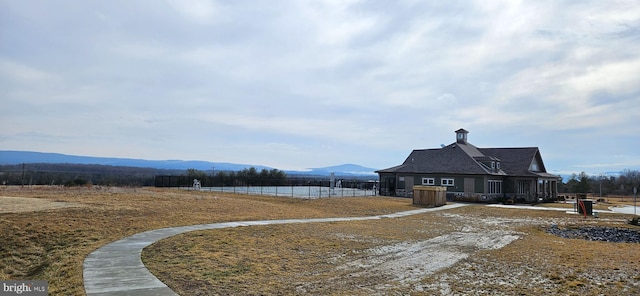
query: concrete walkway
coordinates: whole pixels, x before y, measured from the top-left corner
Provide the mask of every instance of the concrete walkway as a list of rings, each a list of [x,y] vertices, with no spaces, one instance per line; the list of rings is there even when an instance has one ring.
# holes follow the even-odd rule
[[[397,218],[429,212],[450,209],[467,205],[465,204],[451,204],[440,207],[420,209],[384,215],[359,217],[300,219],[270,220],[232,222],[165,228],[139,233],[111,243],[100,248],[91,253],[85,260],[83,273],[85,290],[88,296],[138,295],[143,296],[150,295],[159,296],[178,295],[149,272],[142,262],[141,255],[143,249],[156,241],[179,234],[192,231],[228,228],[242,226],[265,225],[300,223],[313,223],[370,220],[388,218]]]
[[[622,206],[620,207],[609,207],[610,210],[617,213],[630,214],[640,214],[640,206]]]
[[[576,209],[566,208],[542,207],[535,206],[515,205],[490,204],[487,207],[492,207],[505,208],[516,209],[539,210],[556,211],[560,211],[565,212],[571,214],[577,214]],[[604,213],[617,213],[614,211],[610,211],[612,210],[607,211],[603,210],[593,210],[593,212]]]

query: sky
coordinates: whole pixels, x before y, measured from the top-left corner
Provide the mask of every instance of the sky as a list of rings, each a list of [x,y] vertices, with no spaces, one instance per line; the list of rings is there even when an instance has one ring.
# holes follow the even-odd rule
[[[640,169],[640,4],[635,1],[424,1],[408,0],[380,1],[246,0],[211,1],[203,0],[96,1],[0,0],[0,150],[21,150],[89,156],[137,158],[157,160],[177,159],[262,165],[284,170],[315,168],[349,163],[379,169],[400,165],[413,149],[435,148],[455,142],[455,129],[468,129],[470,143],[481,148],[504,147],[539,147],[548,173],[567,174],[584,172],[595,174]]]

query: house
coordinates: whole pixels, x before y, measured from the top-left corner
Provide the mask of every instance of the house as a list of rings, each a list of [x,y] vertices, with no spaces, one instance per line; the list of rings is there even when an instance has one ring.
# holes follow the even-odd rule
[[[391,196],[412,197],[414,185],[442,186],[447,187],[447,198],[451,200],[468,201],[494,201],[504,199],[509,199],[532,202],[542,199],[557,199],[557,185],[561,177],[547,172],[538,147],[506,148],[478,148],[468,142],[468,131],[463,129],[455,130],[456,142],[438,149],[427,149],[413,150],[401,165],[377,171],[380,180],[379,195]]]

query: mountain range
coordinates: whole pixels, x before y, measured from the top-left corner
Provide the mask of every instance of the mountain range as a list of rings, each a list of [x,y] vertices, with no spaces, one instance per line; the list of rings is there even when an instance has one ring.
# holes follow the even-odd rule
[[[126,158],[115,158],[83,156],[27,151],[18,151],[0,150],[0,165],[13,165],[27,163],[51,163],[78,164],[90,164],[133,167],[149,168],[171,170],[181,170],[194,169],[204,171],[238,171],[248,168],[254,167],[259,171],[263,169],[275,169],[270,167],[258,165],[229,163],[225,162],[215,162],[192,160],[150,160]],[[361,176],[376,176],[375,169],[353,164],[343,164],[341,165],[317,168],[310,168],[304,171],[284,171],[288,174],[295,175],[328,175],[334,171],[336,175]]]

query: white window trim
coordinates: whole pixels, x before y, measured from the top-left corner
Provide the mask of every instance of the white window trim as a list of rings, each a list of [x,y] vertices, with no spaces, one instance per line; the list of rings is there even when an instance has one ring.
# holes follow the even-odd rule
[[[502,194],[502,180],[488,180],[488,190],[487,190],[489,194]]]
[[[452,178],[442,178],[441,181],[441,185],[446,186],[454,186],[454,179]]]
[[[435,185],[435,179],[433,178],[422,178],[422,185]]]

